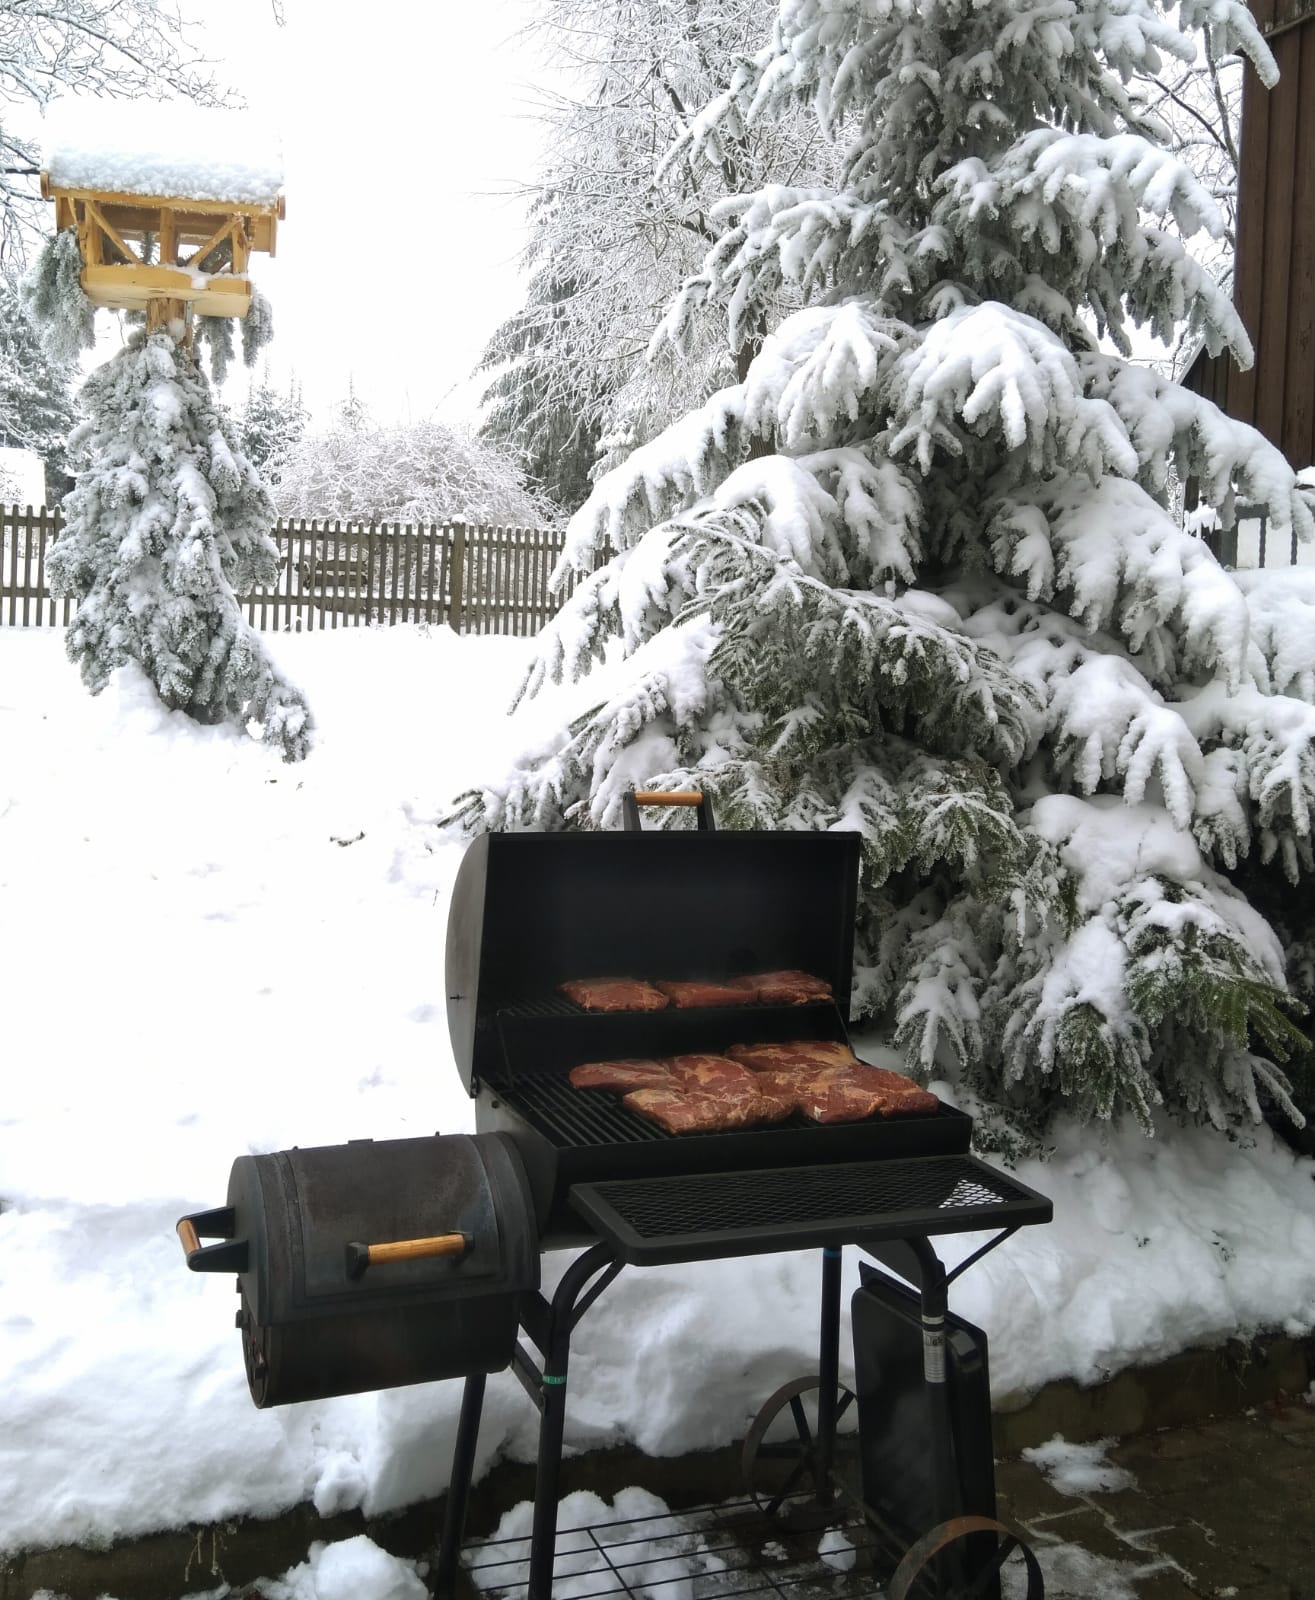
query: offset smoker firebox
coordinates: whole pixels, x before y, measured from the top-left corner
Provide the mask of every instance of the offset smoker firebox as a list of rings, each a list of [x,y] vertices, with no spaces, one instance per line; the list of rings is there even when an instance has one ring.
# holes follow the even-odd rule
[[[817,1418],[800,1439],[796,1479],[824,1509],[840,1492],[832,1467],[837,1416],[846,1406],[838,1384],[841,1247],[855,1242],[891,1265],[919,1288],[932,1431],[931,1500],[945,1517],[995,1515],[979,1465],[965,1477],[943,1376],[947,1275],[926,1240],[935,1234],[1000,1230],[970,1261],[1023,1225],[1050,1220],[1050,1202],[970,1155],[971,1118],[943,1104],[929,1114],[819,1126],[802,1119],[745,1131],[674,1135],[625,1108],[616,1094],[571,1087],[568,1072],[584,1062],[722,1051],[734,1043],[846,1039],[859,849],[854,834],[719,832],[700,797],[638,797],[646,802],[698,804],[698,829],[640,832],[634,805],[623,833],[488,835],[469,846],[454,887],[447,933],[446,993],[455,1062],[474,1103],[477,1134],[241,1158],[234,1166],[227,1206],[178,1224],[192,1269],[238,1272],[243,1340],[253,1397],[261,1406],[461,1374],[466,1382],[437,1580],[440,1595],[454,1589],[486,1374],[510,1365],[542,1412],[529,1597],[550,1596],[570,1341],[574,1326],[624,1267],[817,1247],[823,1251]],[[563,981],[599,977],[711,982],[780,969],[799,969],[829,982],[829,1002],[588,1014],[559,993]],[[537,1291],[538,1251],[582,1247],[549,1300]],[[883,1514],[898,1527],[901,1506],[890,1502]]]

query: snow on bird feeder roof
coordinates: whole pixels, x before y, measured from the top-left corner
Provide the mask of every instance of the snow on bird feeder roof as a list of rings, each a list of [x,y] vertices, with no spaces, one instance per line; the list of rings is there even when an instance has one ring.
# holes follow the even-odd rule
[[[42,194],[56,203],[56,229],[77,228],[84,293],[98,306],[147,311],[150,327],[192,314],[245,317],[252,298],[246,275],[251,251],[275,252],[277,221],[284,216],[281,154],[277,137],[257,119],[245,114],[178,103],[124,104],[100,100],[60,101],[46,113]]]
[[[54,103],[44,118],[45,171],[51,187],[153,197],[169,197],[267,207],[277,205],[284,175],[278,136],[250,114],[202,107],[182,102],[123,103],[101,100],[67,100]]]

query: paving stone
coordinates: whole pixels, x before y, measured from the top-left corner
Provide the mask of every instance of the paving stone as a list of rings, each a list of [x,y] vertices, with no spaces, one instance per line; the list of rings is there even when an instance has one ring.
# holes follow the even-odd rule
[[[1064,1515],[1044,1518],[1026,1525],[1047,1537],[1078,1545],[1088,1552],[1112,1560],[1142,1564],[1155,1558],[1123,1537],[1117,1529],[1111,1527],[1100,1513],[1091,1507],[1083,1506]]]
[[[1284,1434],[1315,1434],[1315,1408],[1302,1402],[1298,1404],[1278,1405],[1267,1410],[1267,1420],[1270,1428]]]
[[[1010,1508],[1008,1513],[1020,1521],[1029,1521],[1034,1517],[1066,1513],[1076,1508],[1072,1496],[1061,1495],[1035,1466],[1022,1460],[997,1463],[996,1469],[996,1487],[998,1499]]]
[[[1171,1568],[1164,1568],[1133,1579],[1137,1600],[1200,1600],[1201,1590],[1189,1585],[1182,1573]]]
[[[1268,1581],[1270,1574],[1246,1557],[1210,1538],[1203,1527],[1189,1522],[1157,1530],[1148,1543],[1149,1547],[1172,1558],[1204,1591],[1212,1594],[1221,1588],[1234,1587],[1240,1588]]]

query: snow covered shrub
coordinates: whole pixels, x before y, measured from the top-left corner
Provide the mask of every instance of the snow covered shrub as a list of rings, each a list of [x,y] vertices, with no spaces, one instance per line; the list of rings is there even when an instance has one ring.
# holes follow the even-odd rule
[[[81,288],[82,263],[75,229],[70,227],[47,239],[35,263],[23,281],[22,290],[27,306],[41,333],[42,342],[52,360],[61,363],[73,362],[85,350],[94,347],[94,307]]]
[[[93,694],[103,689],[112,671],[130,659],[139,662],[166,705],[203,722],[256,723],[290,761],[307,754],[311,725],[305,702],[268,661],[259,638],[242,616],[234,595],[274,581],[279,553],[269,535],[276,513],[256,472],[236,444],[231,424],[216,403],[193,357],[167,333],[138,331],[122,351],[94,372],[81,392],[88,419],[74,432],[69,447],[86,462],[63,506],[67,527],[49,557],[54,590],[81,601],[67,634],[67,649]]]
[[[857,829],[864,843],[854,1010],[887,1024],[919,1073],[953,1077],[1003,1112],[1003,1125],[1036,1140],[1056,1110],[1151,1123],[1157,1106],[1223,1127],[1274,1102],[1296,1116],[1278,1062],[1299,1042],[1279,937],[1237,882],[1304,883],[1315,864],[1315,591],[1294,575],[1231,575],[1167,510],[1174,471],[1231,520],[1234,496],[1265,507],[1277,537],[1311,537],[1315,522],[1285,459],[1256,432],[1128,358],[1130,324],[1168,336],[1184,320],[1211,348],[1251,354],[1235,309],[1178,238],[1219,225],[1215,204],[1184,164],[1159,147],[1124,84],[1131,73],[1194,57],[1196,29],[1210,26],[1215,50],[1242,48],[1270,81],[1274,65],[1243,3],[1182,0],[1172,21],[1150,0],[1072,0],[1060,9],[1002,0],[783,0],[771,41],[690,124],[683,146],[709,149],[803,98],[846,149],[838,188],[773,187],[722,202],[731,227],[671,308],[658,336],[681,343],[695,306],[724,304],[733,349],[783,279],[811,292],[814,303],[777,326],[741,383],[721,390],[605,477],[570,524],[565,562],[587,571],[605,540],[621,553],[582,583],[545,636],[527,691],[623,656],[597,706],[501,780],[461,797],[456,816],[465,827],[615,827],[627,786],[709,789],[727,827]]]

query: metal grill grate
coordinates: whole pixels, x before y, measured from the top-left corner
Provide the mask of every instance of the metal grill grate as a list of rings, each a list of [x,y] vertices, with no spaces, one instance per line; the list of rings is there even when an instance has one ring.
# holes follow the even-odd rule
[[[574,1185],[571,1204],[628,1262],[645,1264],[815,1247],[820,1245],[1015,1226],[1050,1220],[1051,1202],[970,1156],[946,1156],[837,1163],[737,1172],[693,1174],[675,1178],[639,1178]]]
[[[553,1574],[553,1594],[584,1600],[621,1596],[659,1600],[729,1600],[733,1597],[772,1596],[787,1600],[878,1600],[882,1592],[875,1575],[895,1565],[889,1554],[882,1555],[871,1529],[854,1513],[841,1514],[825,1542],[828,1555],[819,1554],[820,1534],[793,1535],[767,1519],[751,1500],[737,1500],[721,1506],[707,1506],[559,1532]],[[462,1553],[466,1574],[477,1592],[491,1600],[522,1600],[526,1593],[529,1539],[512,1537],[473,1543]]]
[[[569,1149],[599,1145],[628,1144],[643,1140],[663,1140],[675,1137],[656,1124],[624,1108],[619,1097],[598,1089],[575,1089],[564,1075],[544,1073],[536,1075],[525,1074],[514,1079],[490,1079],[488,1086],[519,1111],[560,1148]]]

